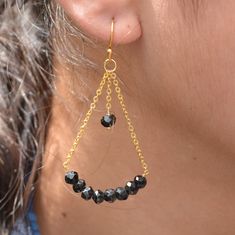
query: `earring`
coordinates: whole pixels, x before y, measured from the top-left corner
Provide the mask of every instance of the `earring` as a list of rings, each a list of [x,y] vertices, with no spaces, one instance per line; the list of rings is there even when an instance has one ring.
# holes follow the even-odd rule
[[[114,19],[112,19],[111,27],[111,31],[108,49],[107,50],[107,58],[104,62],[104,68],[105,72],[94,97],[89,109],[86,114],[84,120],[83,120],[73,144],[69,152],[63,165],[66,172],[65,175],[65,182],[72,185],[73,190],[77,193],[81,193],[81,197],[86,200],[90,200],[92,198],[94,202],[98,204],[104,201],[110,202],[114,202],[116,199],[121,200],[126,200],[129,195],[135,195],[138,191],[140,189],[145,187],[147,183],[146,177],[149,173],[148,167],[142,152],[140,146],[135,130],[128,113],[127,108],[125,104],[123,95],[115,72],[117,67],[116,61],[112,57],[112,46],[114,31]],[[135,148],[143,170],[143,174],[135,176],[133,180],[127,182],[124,187],[118,187],[115,189],[111,188],[104,191],[98,190],[93,190],[92,186],[87,186],[85,180],[81,179],[76,171],[69,171],[69,165],[76,148],[86,129],[90,118],[103,91],[106,84],[106,107],[107,113],[101,118],[101,124],[106,128],[111,128],[116,122],[116,116],[111,112],[112,104],[111,106],[112,96],[111,98],[112,90],[112,86],[114,89],[116,94],[125,118],[127,122],[127,125],[131,140]]]

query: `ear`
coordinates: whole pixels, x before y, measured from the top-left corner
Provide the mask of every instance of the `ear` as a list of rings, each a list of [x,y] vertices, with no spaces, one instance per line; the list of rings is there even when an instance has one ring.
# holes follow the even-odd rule
[[[114,18],[114,33],[113,44],[126,44],[134,41],[138,39],[141,35],[141,27],[136,8],[134,4],[135,1],[127,0],[57,0],[57,1],[65,11],[66,13],[77,26],[84,32],[91,36],[106,42],[109,41],[112,18]]]

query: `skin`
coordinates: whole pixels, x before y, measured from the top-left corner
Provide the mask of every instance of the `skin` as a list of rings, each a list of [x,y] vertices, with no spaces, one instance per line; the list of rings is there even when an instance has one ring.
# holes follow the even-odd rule
[[[135,234],[164,235],[228,235],[235,234],[235,170],[235,55],[235,0],[222,0],[204,1],[196,11],[189,0],[182,4],[176,1],[152,1],[120,1],[116,7],[121,10],[127,3],[132,15],[137,15],[142,31],[133,29],[126,38],[121,36],[123,24],[117,30],[115,42],[122,44],[114,48],[118,69],[117,73],[124,84],[122,87],[130,116],[133,122],[149,167],[148,186],[126,201],[97,205],[91,201],[85,202],[64,183],[64,172],[62,164],[78,130],[81,116],[87,110],[89,103],[80,102],[75,95],[71,95],[71,80],[75,91],[81,90],[79,79],[74,79],[74,71],[65,70],[58,58],[54,60],[56,79],[57,94],[54,98],[43,166],[36,196],[35,205],[42,235],[109,234],[113,235],[120,234],[131,235]],[[71,163],[71,169],[76,169],[82,178],[95,188],[105,189],[122,185],[128,180],[142,172],[134,150],[130,143],[126,125],[117,102],[113,99],[112,109],[118,118],[115,127],[112,131],[105,130],[97,123],[105,112],[105,99],[101,99],[96,111],[93,115],[88,128]],[[85,89],[81,91],[91,99],[99,83],[101,74],[81,69],[78,75],[85,78],[91,90]],[[102,59],[105,55],[105,51],[94,52],[94,49],[87,48],[88,55],[102,67]],[[81,28],[93,36],[97,36],[101,42],[107,42],[108,33],[98,34],[81,22]],[[60,0],[61,4],[77,25],[77,19],[69,10],[67,5]],[[114,13],[108,3],[104,12]],[[109,32],[109,26],[105,24],[103,28]],[[109,1],[99,1],[104,4]],[[73,1],[81,5],[80,1]]]

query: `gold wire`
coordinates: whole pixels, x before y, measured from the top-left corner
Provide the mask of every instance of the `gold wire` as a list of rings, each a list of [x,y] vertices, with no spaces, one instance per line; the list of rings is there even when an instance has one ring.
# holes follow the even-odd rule
[[[112,47],[114,35],[114,18],[112,18],[111,26],[110,33],[109,45],[107,50],[108,56],[108,60],[111,60],[112,54]]]
[[[127,123],[128,129],[132,143],[134,146],[138,156],[140,162],[143,169],[143,176],[147,176],[149,173],[148,166],[143,155],[134,127],[128,113],[127,109],[121,89],[115,73],[117,67],[116,62],[112,57],[112,48],[114,29],[114,19],[112,19],[111,27],[111,31],[109,43],[109,46],[107,50],[108,54],[108,58],[104,62],[104,69],[105,71],[102,79],[99,85],[95,95],[89,109],[86,114],[71,148],[66,156],[66,159],[63,164],[65,171],[69,171],[69,165],[71,161],[73,155],[86,129],[91,116],[102,93],[104,87],[107,81],[106,100],[106,104],[107,114],[110,114],[111,105],[112,97],[111,98],[112,91],[111,86],[114,85],[116,95],[119,102]]]
[[[112,18],[111,27],[111,31],[110,29],[111,33],[110,34],[109,46],[110,50],[112,48],[114,33],[114,18]]]

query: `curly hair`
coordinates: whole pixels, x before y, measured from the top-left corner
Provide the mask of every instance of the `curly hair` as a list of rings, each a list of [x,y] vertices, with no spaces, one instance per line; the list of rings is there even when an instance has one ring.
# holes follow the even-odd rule
[[[16,218],[24,208],[27,203],[26,194],[30,192],[29,183],[35,181],[36,169],[35,167],[39,165],[42,154],[45,141],[47,121],[50,110],[50,105],[53,86],[51,73],[52,69],[51,63],[50,44],[50,19],[44,7],[49,7],[48,1],[33,1],[1,0],[0,3],[0,105],[0,209],[0,231],[5,231],[12,226]]]
[[[90,47],[98,47],[93,41],[72,24],[66,17],[62,8],[52,0],[0,0],[0,234],[9,234],[17,218],[23,215],[28,206],[29,196],[34,190],[34,183],[38,176],[45,145],[46,141],[47,127],[50,119],[50,114],[52,98],[55,94],[53,82],[55,77],[53,74],[53,56],[58,55],[62,58],[64,66],[81,66],[93,68],[97,68],[93,62],[84,56],[84,47],[89,44]],[[74,37],[81,43],[75,47],[71,42]],[[88,100],[79,93],[78,97],[83,100]],[[55,36],[60,34],[60,38]],[[82,82],[85,86],[87,82]]]

